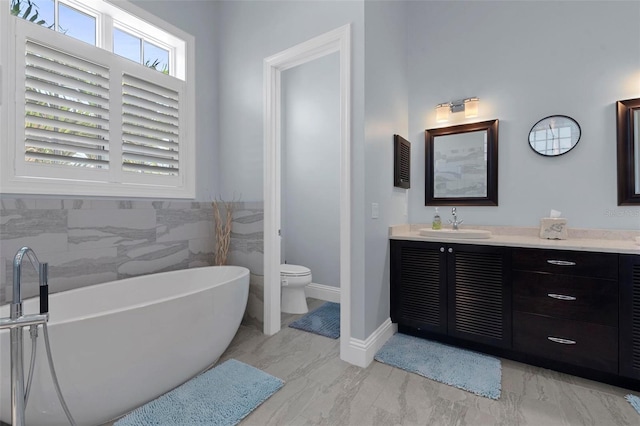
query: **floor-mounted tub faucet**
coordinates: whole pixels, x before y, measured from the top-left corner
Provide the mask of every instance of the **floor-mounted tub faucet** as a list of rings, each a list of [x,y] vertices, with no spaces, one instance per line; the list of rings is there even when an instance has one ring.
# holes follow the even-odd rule
[[[23,247],[16,253],[13,263],[13,289],[12,302],[10,306],[10,317],[0,319],[0,329],[10,328],[10,349],[11,379],[12,383],[11,392],[12,426],[25,426],[25,398],[23,360],[23,327],[42,324],[48,322],[48,264],[39,262],[33,250],[28,247]],[[22,307],[21,280],[22,265],[25,255],[39,275],[40,295],[40,314],[23,315]]]
[[[28,247],[22,247],[15,255],[13,263],[13,294],[10,314],[12,319],[22,316],[21,277],[23,258],[26,256],[35,270],[39,275],[40,294],[42,295],[43,291],[48,289],[48,263],[41,263],[32,249]],[[40,299],[40,306],[41,314],[48,312],[47,297]]]
[[[457,217],[456,207],[454,207],[453,206],[452,211],[453,220],[449,220],[449,223],[452,224],[452,229],[454,230],[458,230],[459,225],[463,223],[463,220],[458,220]]]

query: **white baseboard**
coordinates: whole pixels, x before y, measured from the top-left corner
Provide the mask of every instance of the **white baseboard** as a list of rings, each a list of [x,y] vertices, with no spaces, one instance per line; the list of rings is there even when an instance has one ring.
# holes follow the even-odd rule
[[[340,288],[315,283],[311,283],[310,285],[305,288],[305,295],[312,298],[338,303],[340,303]]]
[[[349,341],[348,347],[340,352],[341,359],[345,361],[360,367],[365,368],[372,362],[376,353],[393,334],[397,333],[397,324],[393,324],[389,318],[368,337],[364,340],[352,338]]]

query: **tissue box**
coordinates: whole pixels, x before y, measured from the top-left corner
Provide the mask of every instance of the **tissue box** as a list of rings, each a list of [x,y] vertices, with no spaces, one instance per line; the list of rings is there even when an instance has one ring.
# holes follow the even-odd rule
[[[540,238],[551,239],[567,239],[568,235],[567,228],[567,219],[563,218],[542,218],[540,221]]]

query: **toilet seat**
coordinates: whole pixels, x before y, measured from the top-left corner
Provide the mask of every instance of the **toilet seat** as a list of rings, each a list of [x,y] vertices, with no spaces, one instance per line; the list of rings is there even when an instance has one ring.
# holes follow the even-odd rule
[[[303,266],[290,264],[281,264],[280,271],[281,276],[292,277],[303,277],[311,275],[311,272],[309,268]]]

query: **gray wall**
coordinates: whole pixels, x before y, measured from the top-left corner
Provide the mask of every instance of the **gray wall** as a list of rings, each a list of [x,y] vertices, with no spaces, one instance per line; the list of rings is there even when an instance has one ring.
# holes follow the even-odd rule
[[[640,2],[481,2],[410,2],[408,15],[409,109],[410,140],[416,143],[412,158],[412,180],[417,184],[411,190],[410,223],[431,222],[433,207],[424,207],[424,129],[444,126],[435,121],[435,104],[471,96],[480,97],[480,117],[465,121],[462,113],[453,115],[450,124],[499,118],[499,207],[460,207],[458,214],[468,227],[474,224],[538,226],[540,217],[548,216],[550,208],[562,211],[570,227],[616,229],[636,229],[640,223],[638,207],[617,207],[615,101],[640,96],[640,47]],[[551,158],[538,155],[528,145],[528,131],[539,119],[554,114],[563,114],[576,118],[582,129],[582,136],[576,148],[565,155]],[[450,216],[450,209],[440,209],[444,223]]]
[[[340,283],[340,130],[339,54],[334,53],[287,70],[282,73],[282,173],[281,198],[282,262],[306,266],[311,270],[314,283],[338,287]]]
[[[54,293],[130,277],[160,272],[212,265],[215,240],[213,212],[210,202],[55,199],[51,198],[1,198],[0,206],[0,304],[12,300],[12,260],[17,250],[26,245],[34,249],[40,261],[49,263],[50,292]],[[234,210],[228,263],[247,267],[251,270],[262,264],[263,228],[263,203],[238,202],[233,204]],[[28,264],[23,270],[23,298],[37,295],[37,275]]]
[[[210,265],[215,245],[211,203],[157,201],[80,200],[29,198],[3,198],[0,202],[0,264],[0,303],[12,298],[12,260],[17,250],[26,245],[35,251],[40,261],[49,263],[50,289],[52,293],[145,274]],[[30,266],[25,265],[22,297],[30,297],[37,294],[37,275]]]
[[[241,193],[244,200],[263,200],[263,60],[267,57],[348,23],[352,23],[352,145],[352,198],[351,202],[352,216],[351,230],[352,248],[351,276],[352,296],[352,336],[361,339],[367,338],[364,321],[365,315],[365,247],[364,198],[365,190],[364,119],[364,2],[341,2],[308,1],[300,2],[225,1],[218,4],[217,38],[221,40],[218,59],[219,120],[221,190],[223,194]],[[262,275],[262,270],[254,272]]]
[[[196,96],[195,106],[196,122],[196,201],[210,201],[221,195],[220,183],[220,169],[218,165],[218,151],[219,147],[218,130],[218,110],[222,105],[218,101],[218,90],[216,78],[217,65],[217,52],[220,42],[215,33],[218,2],[214,1],[188,0],[130,0],[137,6],[188,33],[195,37]],[[232,193],[226,200],[234,199]],[[117,4],[118,0],[113,1]]]
[[[312,1],[299,2],[277,1],[219,1],[217,35],[221,41],[218,61],[219,65],[218,79],[220,111],[219,121],[220,147],[220,162],[222,190],[228,192],[236,191],[242,193],[244,198],[250,200],[263,200],[263,60],[267,57],[326,32],[353,21],[353,48],[354,52],[352,64],[355,78],[352,96],[356,99],[363,99],[363,6],[361,2],[334,2]],[[357,103],[352,107],[355,115],[353,135],[361,133],[363,111]],[[360,135],[355,144],[363,144]]]
[[[366,229],[366,273],[364,282],[353,285],[355,291],[363,290],[364,320],[365,325],[364,336],[370,336],[389,316],[389,254],[388,227],[393,224],[406,223],[405,209],[408,193],[413,191],[414,181],[410,190],[393,187],[393,135],[398,134],[408,139],[408,95],[406,47],[407,43],[406,20],[406,2],[365,2],[365,44],[365,119],[366,203],[364,216],[355,216],[354,220],[364,222]],[[373,219],[371,213],[371,203],[379,203],[379,219]],[[412,155],[415,159],[415,148],[421,141],[413,139],[412,144]]]

